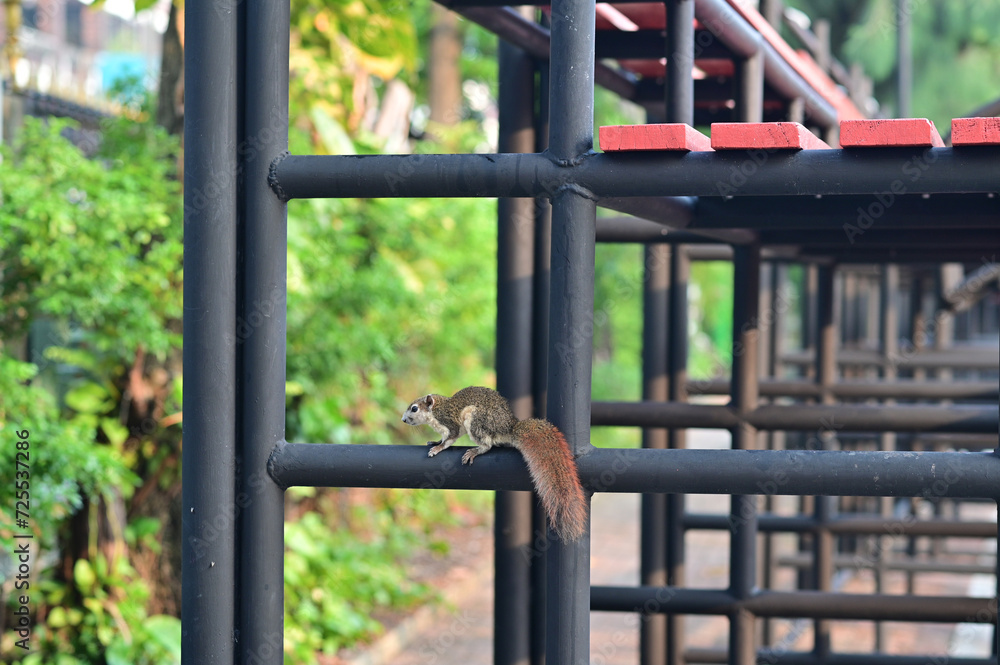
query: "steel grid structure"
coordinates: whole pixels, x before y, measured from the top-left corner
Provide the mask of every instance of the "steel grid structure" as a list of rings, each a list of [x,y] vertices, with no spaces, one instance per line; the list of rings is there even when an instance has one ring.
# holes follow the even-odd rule
[[[667,0],[667,31],[632,40],[596,31],[593,1],[556,0],[544,28],[511,8],[483,0],[448,4],[506,39],[500,46],[501,152],[494,155],[287,156],[289,4],[267,0],[229,4],[192,3],[186,24],[185,313],[183,646],[185,663],[280,663],[283,659],[283,492],[293,485],[497,489],[495,663],[588,663],[590,609],[641,614],[640,661],[645,665],[691,662],[926,665],[926,657],[836,654],[830,650],[830,619],[997,623],[996,598],[843,594],[832,589],[833,571],[843,564],[834,539],[883,535],[997,537],[994,523],[899,519],[887,497],[998,501],[1000,464],[995,452],[941,451],[937,433],[987,449],[997,445],[996,353],[952,348],[952,315],[927,321],[928,262],[977,261],[996,242],[1000,162],[991,148],[832,150],[770,154],[739,187],[720,189],[748,157],[739,153],[617,155],[593,153],[593,91],[595,82],[645,104],[656,119],[692,124],[697,121],[691,56],[700,40],[694,19],[711,28],[713,55],[734,60],[734,120],[762,121],[766,97],[828,136],[836,132],[837,112],[722,0]],[[284,442],[286,202],[294,197],[491,196],[499,201],[497,381],[519,416],[545,415],[566,433],[588,492],[642,492],[641,587],[590,587],[589,538],[567,545],[546,534],[525,467],[516,452],[503,449],[463,467],[454,449],[428,460],[422,448]],[[590,394],[596,241],[644,243],[643,403],[592,403]],[[733,363],[730,380],[688,380],[686,320],[690,260],[734,261]],[[730,530],[729,588],[721,590],[686,588],[684,534],[689,528]],[[804,265],[801,349],[783,349],[780,317],[762,326],[792,263]],[[906,164],[920,164],[920,175],[854,247],[840,230],[877,192],[890,192]],[[724,653],[686,648],[681,617],[686,614],[715,614],[729,618],[729,647]],[[649,86],[603,63],[595,55],[657,57],[657,38],[668,61],[659,101],[649,101]],[[771,617],[814,618],[814,649],[807,654],[769,648]],[[598,450],[590,445],[591,425],[644,426],[641,450]],[[732,432],[732,451],[686,449],[685,427],[723,427]],[[731,495],[728,517],[686,512],[685,493]],[[914,575],[951,566],[875,556],[870,564],[881,573],[893,566]],[[901,314],[905,310],[910,340],[932,327],[934,349],[899,350]],[[876,511],[842,515],[833,497],[883,497]],[[800,535],[798,556],[778,558],[768,538],[778,532]],[[778,565],[803,570],[798,591],[772,589]],[[769,507],[775,495],[803,496],[799,516],[776,515]],[[232,332],[262,303],[271,311],[247,337]],[[691,404],[693,396],[728,393],[730,405]],[[646,218],[597,219],[598,204]],[[881,292],[881,310],[858,316],[872,290]],[[882,263],[874,279],[861,268],[834,269],[838,263]],[[997,665],[996,629],[992,656],[951,663]],[[900,283],[900,264],[910,277],[908,301]],[[817,434],[796,449],[795,430]],[[939,405],[892,404],[932,399]]]

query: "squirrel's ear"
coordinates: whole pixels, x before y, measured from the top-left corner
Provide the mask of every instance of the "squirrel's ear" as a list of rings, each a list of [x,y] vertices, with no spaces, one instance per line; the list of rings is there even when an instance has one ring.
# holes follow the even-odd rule
[[[427,408],[432,409],[434,404],[435,399],[433,394],[429,394],[424,397],[424,402]]]

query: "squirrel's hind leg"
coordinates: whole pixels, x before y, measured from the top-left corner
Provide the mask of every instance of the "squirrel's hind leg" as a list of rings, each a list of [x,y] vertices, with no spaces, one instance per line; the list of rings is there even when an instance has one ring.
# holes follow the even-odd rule
[[[476,444],[476,448],[470,449],[463,454],[462,461],[463,464],[472,464],[476,457],[490,450],[496,442],[495,439],[486,432],[483,427],[473,427],[473,416],[477,407],[471,406],[463,410],[461,420],[463,427],[468,433],[471,440]]]

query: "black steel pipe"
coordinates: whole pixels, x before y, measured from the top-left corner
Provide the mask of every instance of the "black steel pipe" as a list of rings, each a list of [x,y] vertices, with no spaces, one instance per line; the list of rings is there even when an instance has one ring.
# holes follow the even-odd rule
[[[284,492],[265,472],[272,448],[284,440],[285,422],[287,263],[287,209],[268,185],[269,165],[288,148],[288,105],[290,8],[288,3],[248,0],[246,4],[245,142],[255,147],[243,161],[244,215],[241,278],[242,286],[241,319],[251,328],[240,340],[240,491],[251,498],[239,507],[240,551],[239,622],[238,643],[242,661],[276,665],[283,663],[284,571]],[[216,81],[214,85],[225,86],[225,81]]]
[[[467,7],[455,7],[455,11],[490,31],[509,43],[521,48],[533,57],[540,60],[547,60],[550,56],[550,48],[551,36],[549,31],[536,23],[527,20],[511,7],[465,6]],[[634,79],[628,74],[598,62],[594,64],[594,82],[626,99],[634,98],[636,92]]]
[[[550,197],[564,185],[580,186],[597,198],[679,196],[761,196],[866,195],[904,191],[909,194],[988,193],[1000,190],[1000,163],[987,151],[950,148],[896,148],[863,150],[731,151],[676,153],[601,153],[582,158],[576,168],[566,169],[546,154],[293,156],[275,161],[271,182],[283,198],[392,197]]]
[[[733,7],[723,0],[697,0],[695,12],[698,20],[741,58],[749,59],[756,56],[761,58],[766,83],[789,99],[802,99],[807,113],[811,120],[825,128],[834,127],[838,122],[838,114],[832,104],[824,98],[787,62],[776,51]]]
[[[915,573],[936,572],[967,575],[978,574],[993,574],[995,570],[994,565],[980,564],[948,564],[937,561],[922,561],[918,560],[894,558],[887,560],[877,560],[871,557],[863,556],[838,555],[833,558],[836,568],[849,570],[870,569],[879,569],[899,571],[910,574]],[[779,565],[799,568],[804,568],[812,566],[812,559],[807,553],[785,556],[779,559]]]
[[[647,245],[644,249],[642,373],[642,398],[646,401],[666,402],[669,398],[668,383],[668,344],[672,339],[668,306],[671,266],[671,249],[663,245]],[[641,496],[640,515],[640,583],[651,586],[664,586],[668,584],[667,569],[667,494],[645,494]],[[640,624],[640,665],[666,665],[667,617],[656,614]],[[642,448],[666,449],[668,445],[667,430],[648,428],[642,431]]]
[[[627,216],[623,217],[598,217],[596,227],[596,236],[597,242],[608,243],[638,243],[642,244],[657,243],[677,244],[682,243],[706,243],[721,242],[716,239],[694,232],[673,230],[662,224],[637,217]]]
[[[926,665],[939,657],[929,656],[890,655],[881,652],[866,654],[856,654],[828,653],[821,659],[811,652],[801,652],[783,651],[775,649],[764,648],[757,651],[758,662],[770,665]],[[728,660],[726,650],[706,649],[689,649],[685,654],[688,662],[701,663],[724,663]],[[965,658],[947,656],[947,665],[997,665],[997,658]]]
[[[589,414],[591,395],[596,203],[576,187],[558,188],[552,196],[552,243],[547,418],[562,431],[572,451],[579,456],[590,449]],[[549,151],[554,164],[571,172],[593,148],[594,96],[594,61],[596,6],[592,0],[554,0],[551,6],[551,50],[549,100]],[[546,598],[546,664],[551,665],[573,665],[588,661],[590,642],[589,585],[590,566],[589,501],[586,535],[570,543],[555,538],[550,528],[546,559],[547,573]]]
[[[498,199],[496,362],[496,389],[508,399],[518,419],[533,417],[532,380],[532,354],[524,350],[530,349],[534,322],[533,311],[535,216],[535,201],[531,199],[505,199]],[[532,541],[533,498],[529,492],[501,492],[496,493],[494,531],[494,620],[493,661],[496,665],[515,665],[525,663],[530,656],[531,616],[523,610],[531,604],[531,560],[522,554]],[[502,40],[498,46],[499,112],[498,148],[506,152],[533,152],[535,148],[534,115],[534,65],[527,53]]]
[[[867,534],[893,536],[949,536],[971,538],[995,537],[996,522],[959,522],[942,519],[919,520],[911,519],[893,519],[873,517],[840,516],[828,520],[825,526],[830,532],[839,535],[856,535]],[[758,518],[760,531],[773,532],[811,532],[817,529],[816,519],[808,516],[787,516],[771,514],[761,514]],[[730,520],[726,515],[689,513],[684,516],[684,525],[686,529],[727,530],[731,528]]]
[[[698,589],[667,587],[629,587],[595,586],[591,588],[591,610],[596,611],[716,615],[722,615],[744,610],[755,616],[789,618],[813,618],[851,620],[888,620],[897,621],[990,623],[997,618],[996,599],[946,596],[872,595],[806,591],[787,592],[773,591],[758,591],[742,601],[728,591],[712,589]]]
[[[993,400],[1000,399],[1000,387],[996,382],[976,381],[949,383],[902,379],[886,381],[844,380],[830,386],[831,393],[837,398],[860,399]],[[788,397],[815,398],[820,396],[821,390],[814,382],[795,380],[773,380],[765,379],[760,382],[760,395],[768,397]],[[693,380],[687,382],[687,389],[691,394],[714,395],[728,395],[730,385],[725,379]]]
[[[897,229],[921,229],[951,232],[954,228],[994,230],[1000,213],[1000,197],[941,193],[925,198],[919,194],[899,193],[909,187],[910,177],[897,167],[896,177],[900,180],[895,192],[872,190],[866,193],[841,196],[833,198],[798,197],[784,198],[779,202],[768,196],[756,197],[735,197],[728,200],[705,196],[697,201],[692,228],[763,228],[778,238],[787,237],[805,243],[823,238],[823,234],[811,235],[819,231],[830,231],[829,238],[864,247],[887,231],[895,233]],[[748,182],[755,177],[756,161],[768,160],[779,153],[750,153],[742,151],[744,158],[751,160],[743,165]],[[942,226],[942,219],[954,219],[959,209],[961,213],[956,225]],[[781,233],[800,229],[800,234]],[[905,245],[908,239],[900,239],[899,245]],[[732,184],[742,182],[736,175]]]
[[[991,406],[940,406],[906,405],[880,406],[845,404],[835,405],[763,405],[741,416],[731,406],[701,405],[683,403],[595,402],[592,407],[592,424],[596,426],[611,426],[715,428],[733,428],[743,424],[763,430],[836,431],[948,432],[955,433],[991,433],[997,431],[999,419],[996,408]]]
[[[182,518],[182,624],[181,649],[186,663],[233,663],[236,593],[236,533],[229,509],[235,505],[236,469],[236,338],[231,334],[236,320],[237,194],[237,86],[237,21],[235,12],[219,12],[210,3],[191,3],[185,28],[186,111],[184,167],[184,328],[183,365],[186,378],[183,395],[184,427]]]
[[[995,499],[1000,495],[1000,459],[991,452],[885,452],[596,449],[577,459],[581,480],[590,491],[615,492],[869,496],[918,496]],[[425,447],[286,443],[275,447],[268,466],[271,476],[282,486],[433,488],[438,489],[529,490],[533,486],[518,452],[498,449],[473,465],[461,465],[462,446],[447,450],[428,460]]]
[[[1000,349],[994,346],[972,347],[959,347],[938,351],[931,351],[913,348],[912,342],[902,349],[898,355],[887,359],[877,351],[850,349],[839,350],[836,360],[839,365],[866,365],[872,367],[879,367],[891,363],[898,368],[914,368],[937,369],[941,368],[993,370],[1000,368]],[[788,364],[799,365],[813,363],[812,354],[800,352],[791,352],[782,355],[781,361]]]

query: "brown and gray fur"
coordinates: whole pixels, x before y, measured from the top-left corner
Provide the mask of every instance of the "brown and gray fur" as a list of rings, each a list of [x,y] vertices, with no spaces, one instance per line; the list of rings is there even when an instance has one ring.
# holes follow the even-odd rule
[[[570,449],[561,432],[548,421],[536,419],[517,420],[507,400],[494,390],[483,387],[466,387],[449,398],[439,394],[429,394],[411,402],[401,419],[409,425],[428,425],[442,437],[439,442],[428,442],[432,447],[427,454],[431,458],[446,449],[466,433],[476,446],[465,452],[462,458],[463,464],[472,464],[475,458],[497,445],[509,445],[519,450],[526,461],[534,484],[554,528],[563,541],[572,541],[584,535],[587,523],[587,505]]]

